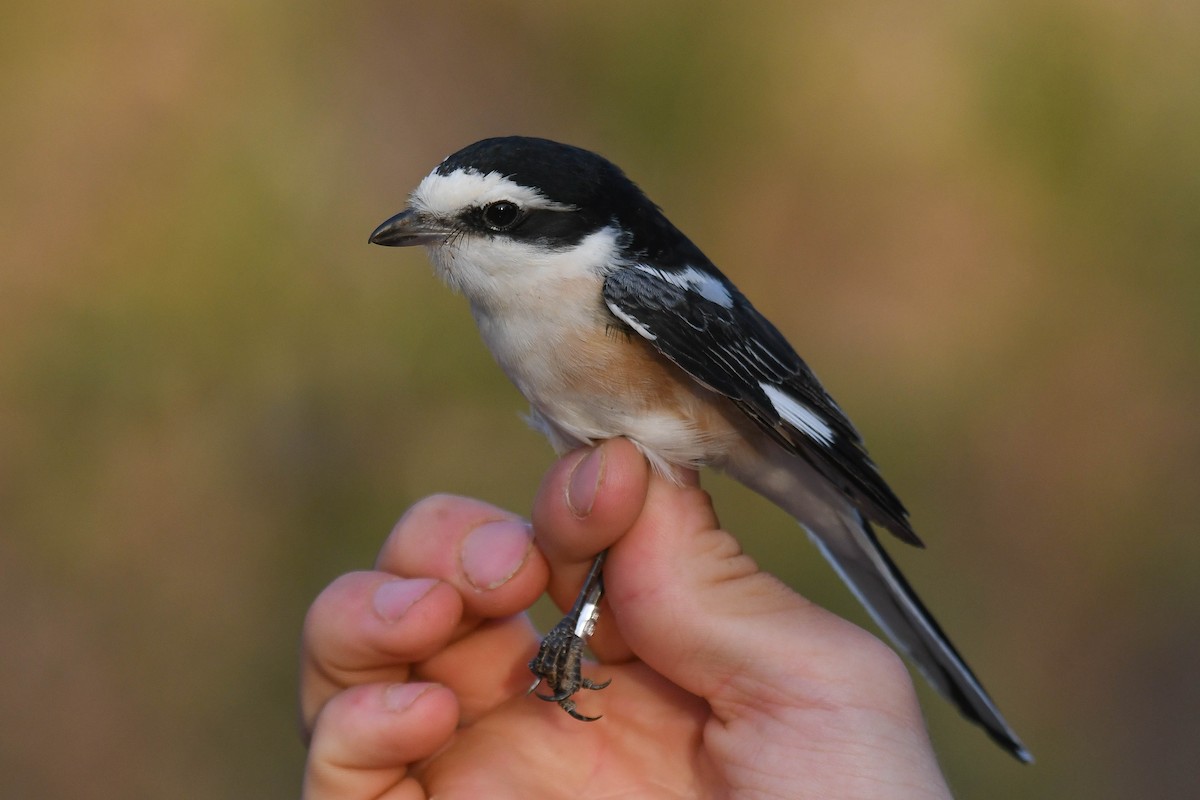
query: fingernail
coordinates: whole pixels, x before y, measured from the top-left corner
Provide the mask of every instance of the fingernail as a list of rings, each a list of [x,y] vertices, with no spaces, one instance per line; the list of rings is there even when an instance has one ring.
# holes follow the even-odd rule
[[[386,688],[384,694],[384,706],[389,710],[395,712],[406,710],[423,694],[433,685],[429,683],[413,683],[409,684],[397,683]]]
[[[373,606],[377,615],[386,622],[394,622],[404,615],[407,610],[430,590],[438,581],[433,578],[415,578],[411,579],[399,578],[384,583],[377,587],[373,597]]]
[[[566,490],[566,502],[572,514],[579,518],[586,517],[591,512],[599,485],[602,481],[605,463],[604,445],[595,448],[581,458],[572,471]]]
[[[532,547],[532,530],[526,522],[514,520],[501,520],[482,524],[469,533],[463,542],[460,558],[464,574],[473,587],[482,590],[495,589],[511,578],[523,565]]]

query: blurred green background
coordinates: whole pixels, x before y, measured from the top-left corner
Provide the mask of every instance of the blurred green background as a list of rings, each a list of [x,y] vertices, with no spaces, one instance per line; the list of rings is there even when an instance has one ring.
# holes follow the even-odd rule
[[[1197,598],[1200,494],[1200,4],[1169,2],[778,3],[674,2],[416,4],[139,0],[118,4],[71,0],[61,4],[9,3],[0,15],[0,797],[22,798],[296,797],[303,759],[292,708],[299,627],[307,605],[336,574],[369,565],[393,521],[415,500],[434,491],[464,492],[526,513],[551,451],[518,420],[523,404],[482,348],[463,303],[435,281],[421,253],[367,247],[366,236],[441,157],[485,135],[547,135],[598,150],[623,166],[790,337],[856,421],[930,547],[925,553],[892,549],[1040,761],[1021,768],[924,689],[924,704],[947,775],[963,798],[1181,797],[1195,793],[1200,709],[1200,605]],[[864,616],[784,515],[719,478],[708,478],[725,525],[806,594],[860,621]]]

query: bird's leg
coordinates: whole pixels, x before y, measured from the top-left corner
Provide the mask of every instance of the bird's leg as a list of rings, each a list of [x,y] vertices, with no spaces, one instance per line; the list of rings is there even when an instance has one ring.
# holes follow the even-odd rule
[[[606,555],[606,551],[599,554],[593,562],[579,594],[570,612],[543,639],[538,653],[528,664],[536,679],[528,691],[532,693],[544,680],[551,690],[550,694],[536,694],[543,700],[555,702],[574,718],[584,721],[593,721],[600,718],[586,716],[576,711],[575,702],[569,698],[581,689],[599,690],[605,688],[611,681],[596,684],[581,675],[584,640],[593,633],[599,614],[598,606],[603,593],[603,580],[602,569]]]

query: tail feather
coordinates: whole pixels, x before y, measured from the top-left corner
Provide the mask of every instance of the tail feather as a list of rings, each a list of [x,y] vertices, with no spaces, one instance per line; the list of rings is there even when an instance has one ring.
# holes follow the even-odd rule
[[[958,707],[962,714],[982,727],[995,741],[1022,762],[1030,763],[1033,759],[959,653],[884,550],[865,516],[808,464],[767,441],[738,451],[722,466],[729,474],[789,512],[799,523],[896,647],[908,656],[928,682]]]
[[[1029,763],[1033,758],[1003,717],[979,681],[882,547],[870,525],[856,510],[840,516],[841,531],[816,531],[805,526],[810,537],[880,627],[898,648],[908,656],[928,682],[957,706],[963,715],[980,725],[994,740],[1022,762]]]

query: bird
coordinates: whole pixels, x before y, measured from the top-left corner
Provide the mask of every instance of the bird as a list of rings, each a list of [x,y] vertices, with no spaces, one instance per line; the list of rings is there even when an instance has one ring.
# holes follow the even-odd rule
[[[898,650],[907,655],[927,681],[1020,762],[1032,762],[1031,755],[883,547],[875,529],[883,529],[908,545],[922,546],[903,505],[870,458],[858,431],[782,334],[618,166],[592,151],[542,138],[505,136],[483,139],[446,157],[414,188],[404,209],[374,228],[368,242],[391,247],[424,246],[437,276],[466,299],[482,338],[504,372],[530,404],[529,420],[560,454],[618,436],[631,440],[656,472],[678,483],[681,469],[717,468],[782,508],[796,520]],[[603,552],[597,557],[572,611],[545,638],[530,665],[537,686],[544,680],[551,693],[538,696],[557,703],[578,720],[595,720],[577,711],[574,694],[606,687],[580,676],[583,643],[595,627],[603,584]]]

